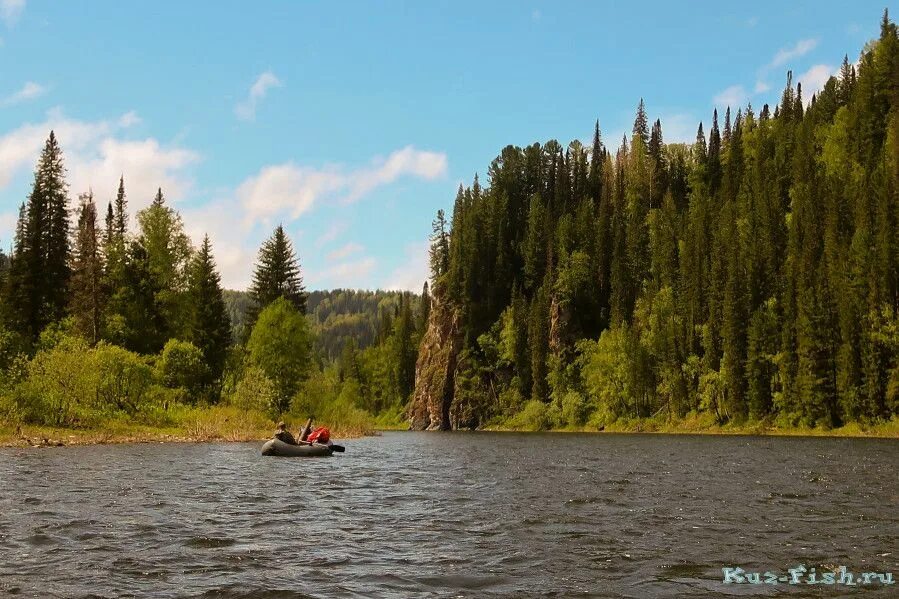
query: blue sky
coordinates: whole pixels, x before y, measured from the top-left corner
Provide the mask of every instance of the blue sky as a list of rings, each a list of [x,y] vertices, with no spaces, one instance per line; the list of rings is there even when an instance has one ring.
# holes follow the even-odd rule
[[[155,2],[0,0],[0,243],[8,248],[17,209],[28,193],[33,165],[50,127],[55,129],[65,152],[73,198],[89,188],[103,205],[113,197],[119,175],[123,173],[132,211],[148,205],[160,184],[195,239],[209,232],[226,287],[244,288],[249,280],[259,242],[281,221],[294,241],[309,289],[338,287],[419,289],[426,276],[427,234],[437,208],[450,209],[458,184],[483,171],[503,146],[549,140],[589,139],[598,117],[605,139],[618,145],[642,96],[652,118],[661,118],[665,141],[691,141],[699,121],[710,122],[712,108],[777,101],[789,68],[808,90],[820,87],[846,54],[854,61],[866,40],[876,36],[884,3],[806,2],[438,2],[160,1]]]

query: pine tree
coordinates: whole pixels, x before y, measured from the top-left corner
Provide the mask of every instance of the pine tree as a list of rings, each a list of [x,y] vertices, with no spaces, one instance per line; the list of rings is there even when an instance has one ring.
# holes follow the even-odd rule
[[[107,211],[105,219],[105,225],[103,243],[104,248],[109,248],[115,239],[115,221],[112,203],[110,202],[107,207]]]
[[[430,238],[429,257],[431,273],[431,280],[435,282],[448,271],[450,255],[449,248],[449,235],[444,211],[439,209],[436,217],[432,224],[432,233]]]
[[[596,120],[591,155],[589,174],[589,188],[590,194],[594,201],[596,206],[599,206],[603,193],[603,182],[604,154],[602,144],[599,123],[599,119]]]
[[[264,242],[260,249],[250,291],[250,295],[254,303],[254,314],[258,313],[279,297],[284,297],[303,315],[306,311],[306,295],[303,285],[299,264],[291,243],[287,237],[282,225],[278,225],[270,238]]]
[[[213,256],[208,235],[207,234],[192,261],[190,270],[188,294],[190,301],[189,323],[187,329],[190,341],[202,352],[207,368],[208,378],[203,382],[206,389],[213,397],[217,397],[231,340],[231,324],[223,297],[223,292]]]
[[[14,319],[13,327],[28,338],[35,339],[45,326],[64,317],[68,301],[67,293],[70,275],[69,218],[67,206],[68,201],[62,153],[52,130],[37,163],[32,190],[20,219],[17,243],[14,253],[17,265],[11,272],[10,286],[17,291],[8,296],[9,310]]]
[[[162,308],[158,302],[160,291],[157,280],[152,271],[148,252],[138,239],[130,242],[122,262],[121,279],[121,286],[114,290],[109,301],[108,317],[106,323],[106,335],[109,340],[132,351],[143,354],[154,354],[160,351],[168,338],[165,319]]]
[[[119,240],[124,240],[128,229],[128,224],[127,201],[124,186],[124,177],[121,175],[119,185],[115,201],[114,210],[114,230]],[[161,197],[161,188],[158,195]]]
[[[104,267],[100,236],[97,227],[97,212],[92,193],[79,196],[79,212],[76,239],[73,255],[73,269],[70,288],[71,298],[70,309],[77,328],[86,339],[95,344],[100,340],[104,318],[104,311],[107,299],[107,291],[104,278]]]
[[[648,147],[649,143],[649,127],[648,120],[643,99],[641,98],[639,103],[635,120],[633,127],[633,138],[638,138],[642,141],[643,147]]]
[[[431,296],[429,292],[429,285],[426,280],[423,285],[422,293],[420,303],[418,326],[419,335],[423,335],[427,329],[430,316],[431,306]]]

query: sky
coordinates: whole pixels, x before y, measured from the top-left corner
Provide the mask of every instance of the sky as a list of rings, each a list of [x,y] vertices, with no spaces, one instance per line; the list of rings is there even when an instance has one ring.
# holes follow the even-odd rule
[[[641,97],[651,118],[661,118],[664,141],[693,141],[700,120],[708,127],[713,109],[777,102],[790,69],[809,98],[839,66],[845,54],[854,62],[866,42],[877,35],[884,2],[686,2],[369,1],[365,2],[233,1],[156,2],[0,0],[0,247],[9,248],[18,208],[30,191],[34,165],[49,131],[54,129],[64,152],[72,199],[90,189],[104,211],[123,175],[132,214],[150,204],[159,186],[195,241],[209,234],[225,287],[246,289],[260,244],[281,222],[297,250],[307,289],[378,288],[420,290],[427,276],[427,248],[432,219],[439,208],[450,211],[459,183],[469,184],[506,145],[591,139],[595,119],[613,149],[630,129]]]

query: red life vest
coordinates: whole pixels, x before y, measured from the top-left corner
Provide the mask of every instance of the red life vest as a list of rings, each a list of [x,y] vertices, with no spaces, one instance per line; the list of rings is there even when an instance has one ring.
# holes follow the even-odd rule
[[[318,427],[309,434],[306,440],[312,443],[316,443],[327,444],[330,439],[330,432],[328,428],[324,427]]]

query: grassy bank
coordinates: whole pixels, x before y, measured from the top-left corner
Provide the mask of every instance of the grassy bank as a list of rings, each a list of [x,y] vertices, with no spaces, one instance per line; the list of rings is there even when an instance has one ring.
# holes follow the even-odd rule
[[[258,411],[248,411],[226,406],[208,407],[179,407],[170,411],[167,418],[156,423],[149,424],[123,418],[109,418],[89,427],[80,428],[47,426],[9,422],[0,422],[0,446],[9,447],[75,445],[119,443],[164,442],[260,441],[271,437],[277,424],[267,415]],[[369,423],[359,420],[349,422],[331,421],[326,418],[315,422],[316,426],[329,426],[334,439],[358,437],[373,433],[374,428]],[[291,430],[296,431],[305,424],[298,418],[285,417],[285,421]]]
[[[899,439],[899,417],[894,417],[889,421],[865,425],[854,422],[838,428],[790,426],[770,420],[739,423],[717,424],[711,414],[691,414],[681,419],[654,418],[634,419],[622,419],[600,426],[593,424],[577,427],[571,426],[559,427],[546,418],[541,418],[534,414],[527,415],[526,411],[504,421],[494,422],[484,430],[530,432],[536,431],[555,432],[641,433],[731,435],[809,436],[850,438],[855,437],[888,438]]]

